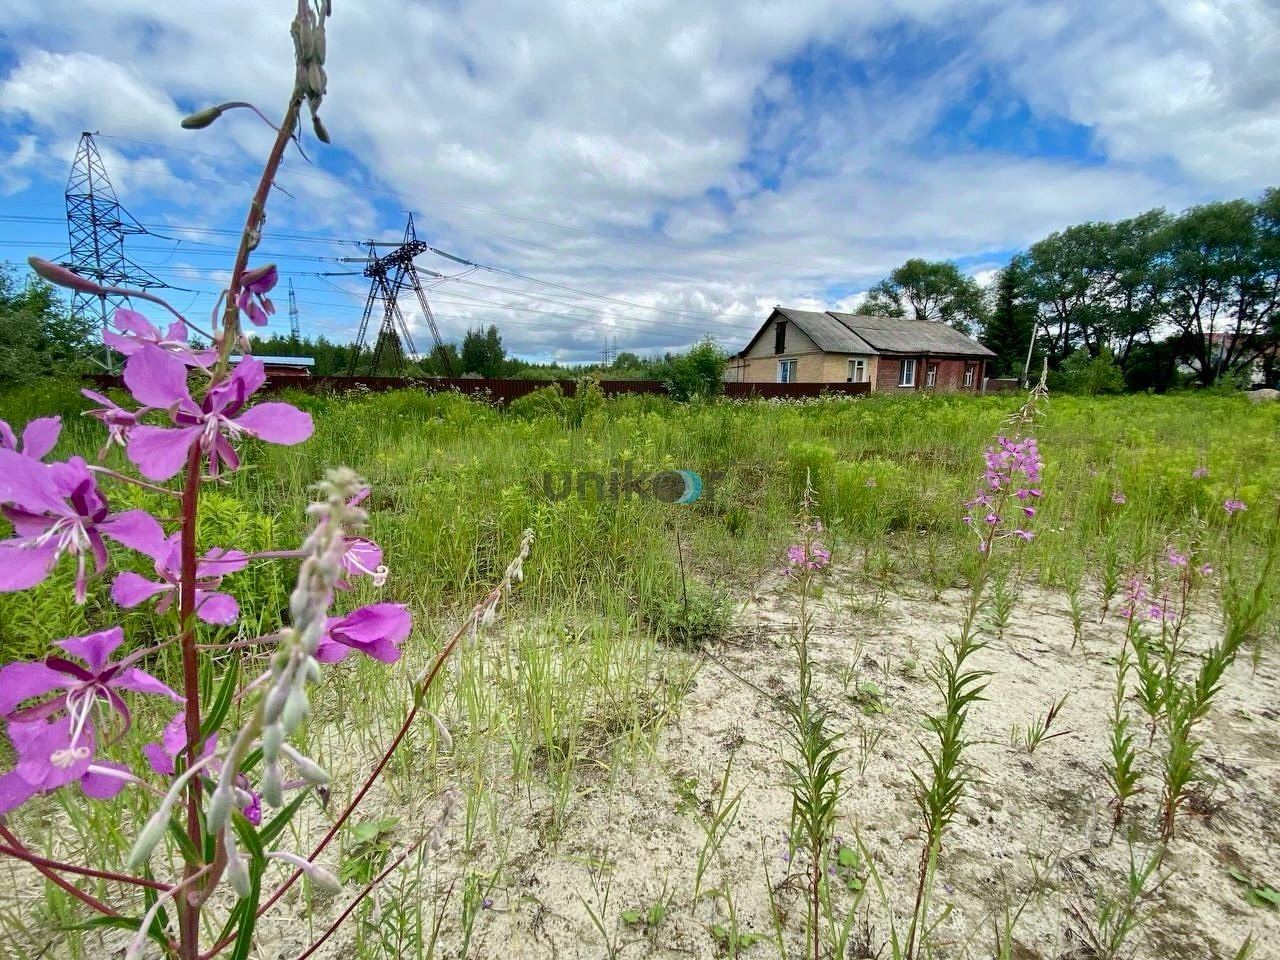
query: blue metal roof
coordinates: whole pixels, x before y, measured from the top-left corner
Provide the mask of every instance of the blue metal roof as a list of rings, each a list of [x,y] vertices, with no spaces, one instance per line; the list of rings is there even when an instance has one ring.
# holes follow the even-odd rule
[[[313,367],[316,359],[309,357],[275,356],[263,355],[254,355],[265,364],[272,365],[306,367]],[[242,359],[242,355],[232,355],[230,359],[232,363],[237,363]]]

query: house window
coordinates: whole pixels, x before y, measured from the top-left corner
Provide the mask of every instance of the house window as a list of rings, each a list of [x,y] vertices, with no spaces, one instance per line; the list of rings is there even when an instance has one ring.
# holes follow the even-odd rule
[[[938,364],[927,364],[926,375],[926,386],[932,388],[936,386],[937,380]]]
[[[967,363],[965,369],[963,383],[965,387],[972,387],[975,381],[977,365],[972,363]]]
[[[795,359],[779,360],[778,367],[778,383],[792,383],[796,381],[796,372],[797,362]]]
[[[785,348],[786,332],[786,321],[778,321],[775,326],[775,344],[774,349],[776,354],[784,352]]]
[[[853,383],[862,383],[867,381],[866,360],[861,358],[848,360],[848,382]]]
[[[900,374],[898,384],[901,387],[913,387],[915,384],[915,370],[916,362],[914,358],[904,359],[900,362]]]

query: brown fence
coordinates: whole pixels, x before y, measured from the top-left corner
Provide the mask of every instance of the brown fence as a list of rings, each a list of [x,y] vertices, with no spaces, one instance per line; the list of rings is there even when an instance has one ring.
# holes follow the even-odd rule
[[[988,393],[1011,392],[1021,390],[1021,385],[1019,380],[1015,378],[989,378],[985,381],[984,392]]]
[[[474,378],[410,378],[347,376],[277,376],[268,378],[264,391],[271,392],[287,389],[297,389],[309,392],[379,391],[413,389],[435,392],[454,391],[503,404],[553,384],[558,384],[567,396],[576,394],[577,380],[494,379]],[[844,395],[864,394],[870,391],[870,383],[725,383],[724,394],[731,398],[814,398],[824,393]],[[664,382],[652,380],[602,380],[598,383],[605,396],[632,394],[667,394]],[[120,375],[91,374],[86,377],[100,388],[121,388],[123,384]]]

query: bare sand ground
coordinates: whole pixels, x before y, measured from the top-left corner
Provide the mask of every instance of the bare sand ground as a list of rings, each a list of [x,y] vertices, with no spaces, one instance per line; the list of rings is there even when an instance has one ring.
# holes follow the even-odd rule
[[[372,936],[393,930],[409,896],[425,929],[441,914],[436,957],[460,956],[465,876],[479,877],[487,899],[474,911],[469,956],[593,960],[604,957],[707,958],[727,955],[723,930],[760,935],[741,956],[777,957],[774,916],[780,918],[787,955],[799,957],[805,910],[798,861],[786,859],[790,798],[784,782],[787,744],[774,696],[794,686],[794,601],[780,575],[741,597],[734,636],[709,651],[676,715],[670,717],[651,752],[627,771],[584,765],[557,836],[548,829],[554,797],[504,780],[486,783],[505,834],[505,853],[481,840],[468,867],[461,860],[466,824],[456,818],[415,888],[395,874],[364,918],[364,931],[345,925],[318,957],[398,956],[402,946],[373,951]],[[970,714],[971,758],[979,781],[962,803],[942,853],[931,941],[936,958],[993,958],[993,919],[1027,900],[1014,932],[1016,960],[1062,960],[1092,957],[1085,940],[1103,897],[1120,895],[1131,858],[1153,852],[1159,787],[1157,753],[1142,754],[1145,792],[1133,803],[1121,834],[1114,834],[1102,767],[1122,620],[1084,623],[1083,648],[1076,644],[1065,599],[1050,592],[1025,590],[1005,634],[980,654],[978,666],[992,672],[986,698]],[[940,699],[919,670],[960,619],[963,594],[901,591],[872,599],[850,571],[834,570],[817,605],[812,640],[818,695],[843,738],[845,768],[836,832],[850,845],[860,836],[885,884],[881,897],[864,862],[853,872],[867,890],[856,908],[847,957],[887,956],[891,914],[901,927],[911,905],[920,847],[910,770],[921,766],[921,719]],[[1203,729],[1206,782],[1196,787],[1124,955],[1143,960],[1230,960],[1251,933],[1261,960],[1280,956],[1280,911],[1249,905],[1232,871],[1280,887],[1280,669],[1273,651],[1265,651],[1256,670],[1247,655],[1234,665]],[[345,897],[307,899],[297,887],[261,926],[254,957],[271,960],[295,957],[345,904]],[[722,893],[693,900],[695,872],[721,779],[732,759],[728,793],[740,796],[735,820],[706,870],[703,889]],[[429,823],[437,798],[403,791],[412,763],[391,792],[377,787],[361,816],[393,815],[406,825]],[[1010,728],[1029,723],[1065,694],[1069,696],[1053,729],[1071,732],[1046,741],[1032,754],[1010,743]],[[1222,630],[1211,613],[1200,613],[1188,622],[1193,644],[1207,644]],[[32,875],[7,866],[19,901],[40,896]],[[622,915],[665,903],[659,924],[625,923]],[[299,850],[324,830],[323,819],[313,815],[294,838]],[[366,770],[369,756],[350,755],[334,780]],[[870,680],[883,710],[872,710],[857,688]],[[856,903],[854,893],[841,893],[844,908]],[[103,946],[119,945],[119,933],[110,933]]]

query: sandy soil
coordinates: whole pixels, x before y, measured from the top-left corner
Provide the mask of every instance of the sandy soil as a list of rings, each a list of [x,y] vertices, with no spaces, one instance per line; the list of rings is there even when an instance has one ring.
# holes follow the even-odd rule
[[[739,931],[763,935],[743,956],[776,957],[771,910],[780,910],[789,955],[798,955],[804,912],[799,865],[786,857],[790,796],[783,782],[785,742],[773,696],[794,684],[793,601],[780,577],[742,599],[735,636],[711,651],[652,754],[627,773],[584,768],[559,841],[547,838],[551,797],[498,783],[502,816],[511,833],[505,857],[481,855],[471,870],[499,869],[471,932],[470,956],[594,960],[604,957],[708,958],[727,954],[712,928],[731,926],[727,900],[704,891],[727,891]],[[1097,916],[1100,897],[1120,895],[1131,852],[1124,835],[1112,835],[1109,796],[1101,772],[1122,622],[1086,623],[1083,648],[1074,645],[1066,601],[1047,592],[1026,591],[1003,637],[981,653],[979,666],[992,672],[986,698],[969,717],[978,783],[962,804],[943,851],[934,917],[947,913],[931,937],[936,958],[992,957],[992,919],[1027,899],[1016,929],[1016,960],[1088,958],[1083,928]],[[866,883],[847,956],[887,956],[891,910],[901,926],[911,904],[920,849],[909,770],[920,765],[920,717],[938,705],[937,693],[910,662],[925,663],[961,616],[962,595],[890,594],[872,602],[848,572],[834,571],[819,603],[812,641],[820,698],[845,736],[845,773],[837,831],[850,845],[860,835],[884,883],[885,898],[877,893],[864,863],[855,874]],[[1147,960],[1230,960],[1252,932],[1259,960],[1280,956],[1280,911],[1249,905],[1229,869],[1280,886],[1280,665],[1268,654],[1255,670],[1246,657],[1235,665],[1203,729],[1205,768],[1213,780],[1197,787],[1159,874],[1163,880],[1142,904],[1143,923],[1122,955]],[[343,898],[305,903],[294,892],[262,930],[255,955],[263,960],[294,957],[343,905]],[[453,891],[442,922],[437,957],[459,955],[463,824],[455,820],[423,879],[424,924],[432,924],[431,888]],[[736,818],[706,873],[699,902],[691,901],[705,819],[730,758],[729,794],[741,794]],[[1125,820],[1139,857],[1153,850],[1158,756],[1143,754],[1144,787]],[[1053,729],[1071,733],[1045,741],[1033,754],[1010,744],[1010,726],[1028,723],[1065,694],[1070,695]],[[621,914],[662,902],[668,907],[656,927],[622,923]],[[355,929],[346,927],[317,955],[328,958],[353,957]],[[436,807],[425,797],[420,806],[383,808],[408,823],[429,821]],[[1210,615],[1199,615],[1188,624],[1194,643],[1208,643],[1220,629]],[[867,714],[855,697],[864,681],[876,683],[884,711]],[[590,918],[599,916],[610,943]]]

